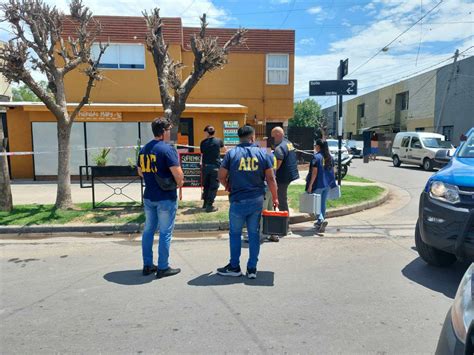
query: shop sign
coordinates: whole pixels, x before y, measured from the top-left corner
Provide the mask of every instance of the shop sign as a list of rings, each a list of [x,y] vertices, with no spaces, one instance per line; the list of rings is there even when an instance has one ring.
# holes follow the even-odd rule
[[[224,125],[223,129],[224,135],[224,145],[228,146],[231,145],[235,145],[239,144],[238,131],[239,126],[239,122],[237,121],[224,121]]]
[[[80,111],[76,119],[77,121],[98,122],[113,122],[122,121],[122,112],[108,111]]]
[[[201,153],[185,153],[183,152],[179,154],[179,158],[180,164],[182,168],[184,176],[184,183],[183,187],[202,187],[201,172]]]

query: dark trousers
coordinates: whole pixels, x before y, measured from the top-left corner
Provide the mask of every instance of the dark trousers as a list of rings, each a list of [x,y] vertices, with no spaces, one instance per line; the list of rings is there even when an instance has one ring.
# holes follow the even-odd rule
[[[217,191],[219,187],[218,174],[218,165],[205,165],[203,169],[203,185],[204,189],[203,192],[203,200],[208,204],[213,204],[216,197]]]
[[[289,211],[287,193],[288,188],[289,184],[287,183],[285,184],[277,183],[278,192],[279,208],[277,208],[281,211]]]

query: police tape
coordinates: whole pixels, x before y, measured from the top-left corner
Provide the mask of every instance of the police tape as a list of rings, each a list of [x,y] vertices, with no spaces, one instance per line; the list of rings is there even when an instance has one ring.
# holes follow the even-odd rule
[[[44,151],[36,152],[32,151],[12,152],[0,152],[0,156],[20,156],[35,155],[54,154],[58,154],[59,152],[63,152],[65,151],[56,150],[52,151]],[[80,151],[101,150],[106,149],[135,149],[139,146],[125,146],[109,147],[103,146],[105,147],[96,147],[86,148],[72,149],[70,150],[71,152]]]
[[[36,152],[32,151],[10,152],[0,152],[0,156],[21,156],[36,155],[53,154],[57,154],[62,151],[57,150],[53,151],[44,151]],[[110,146],[96,147],[87,148],[71,149],[70,152],[81,151],[88,151],[110,149],[135,149],[139,147],[142,149],[143,145],[140,146],[136,145],[132,145],[130,146],[113,146],[115,147]],[[173,144],[176,148],[199,149],[200,151],[200,147],[196,146],[187,145],[181,144]],[[294,150],[304,154],[313,155],[313,151],[307,151],[296,149]]]

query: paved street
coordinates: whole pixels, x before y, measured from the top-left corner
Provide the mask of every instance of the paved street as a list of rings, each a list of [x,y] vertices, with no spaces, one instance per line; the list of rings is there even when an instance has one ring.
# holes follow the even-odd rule
[[[141,276],[141,252],[139,239],[122,239],[62,238],[1,241],[1,308],[0,312],[2,353],[100,352],[129,353],[237,352],[242,353],[433,353],[445,315],[451,304],[458,284],[467,266],[459,264],[450,269],[438,269],[425,265],[414,250],[413,231],[419,192],[430,174],[413,168],[394,169],[388,162],[375,162],[365,166],[358,160],[351,169],[351,174],[373,178],[388,183],[392,190],[391,200],[383,206],[354,215],[332,219],[327,233],[323,236],[314,236],[308,224],[293,226],[294,235],[276,243],[263,243],[257,280],[227,279],[213,274],[215,268],[226,264],[228,256],[228,241],[223,239],[175,240],[171,252],[173,264],[184,269],[177,277],[159,280]],[[248,253],[244,248],[242,265]]]

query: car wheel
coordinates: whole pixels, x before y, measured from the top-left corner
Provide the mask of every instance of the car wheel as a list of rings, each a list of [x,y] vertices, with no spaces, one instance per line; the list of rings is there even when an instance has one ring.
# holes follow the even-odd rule
[[[394,167],[400,167],[401,163],[401,162],[398,156],[396,155],[394,155],[393,158],[393,163]]]
[[[452,265],[457,259],[455,255],[437,249],[432,247],[425,243],[422,239],[419,225],[419,221],[417,221],[415,232],[415,242],[416,248],[420,257],[427,263],[434,266],[442,267],[446,267]]]
[[[432,171],[433,169],[433,161],[431,159],[427,158],[426,157],[423,161],[423,169],[426,171]]]

